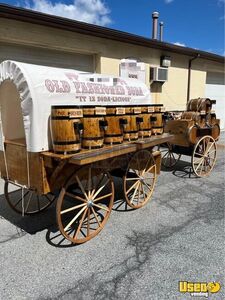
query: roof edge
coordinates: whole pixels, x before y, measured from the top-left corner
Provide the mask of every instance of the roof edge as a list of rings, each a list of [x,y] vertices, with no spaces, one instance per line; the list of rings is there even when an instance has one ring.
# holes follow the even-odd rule
[[[202,58],[224,64],[225,60],[225,57],[223,56],[187,47],[179,46],[174,44],[151,39],[125,32],[100,26],[65,18],[38,12],[31,10],[12,6],[3,4],[0,4],[0,17],[41,25],[47,26],[88,35],[93,35],[97,37],[109,39],[132,44],[146,47],[158,49],[185,55]]]

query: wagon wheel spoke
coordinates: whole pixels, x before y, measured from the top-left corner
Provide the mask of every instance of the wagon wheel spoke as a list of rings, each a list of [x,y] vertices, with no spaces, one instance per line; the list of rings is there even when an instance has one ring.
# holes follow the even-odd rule
[[[201,162],[200,175],[202,175],[204,164],[204,158],[202,162]]]
[[[145,172],[148,173],[155,168],[155,165],[153,165]]]
[[[36,191],[31,189],[18,187],[18,186],[6,180],[5,182],[4,189],[5,198],[12,209],[16,212],[20,214],[30,215],[38,213],[44,210],[52,204],[56,197],[54,194],[50,193],[42,195],[39,195]],[[22,190],[24,190],[23,195],[22,194]],[[14,189],[12,192],[10,190]]]
[[[100,197],[94,199],[93,201],[94,203],[101,200],[109,197],[112,196],[112,193],[111,193],[104,195]]]
[[[139,202],[140,197],[141,199],[141,182],[138,187],[138,194],[137,205]]]
[[[86,206],[82,208],[75,216],[76,217],[73,217],[71,221],[68,223],[64,229],[65,231],[69,229],[71,226],[77,219],[82,213],[86,208]]]
[[[91,195],[93,196],[96,190],[98,190],[101,185],[101,184],[105,177],[105,174],[103,174],[100,179],[99,178],[97,185],[96,183],[96,187],[94,187],[92,192]]]
[[[82,203],[84,204],[77,205],[69,208],[61,211],[60,213],[62,214],[73,211],[73,210],[86,206],[86,203]]]
[[[196,172],[198,170],[204,160],[204,156],[203,158],[201,158],[200,162],[199,162],[197,167],[196,168]]]
[[[212,170],[214,166],[215,165],[217,152],[215,140],[210,136],[203,136],[198,142],[195,146],[193,151],[192,158],[192,167],[195,174],[195,175],[199,177],[208,176]],[[195,158],[198,157],[197,159]]]
[[[36,195],[37,201],[38,209],[40,212],[40,200],[39,195]]]
[[[78,176],[75,177],[80,188],[87,201],[88,201],[88,197],[82,184]]]
[[[211,143],[209,142],[205,151],[205,154],[209,153],[209,152],[213,146],[213,143],[209,144]]]
[[[87,200],[77,195],[73,194],[69,192],[66,192],[66,196],[67,195],[72,198],[79,200],[86,203],[87,201]]]
[[[93,207],[94,206],[98,208],[102,209],[108,212],[109,212],[109,209],[108,208],[95,203],[93,203]]]
[[[169,168],[174,167],[180,158],[181,155],[173,152],[173,149],[171,144],[169,143],[167,143],[167,147],[165,151],[163,147],[163,149],[160,149],[162,153],[165,152],[162,156],[162,164],[165,168]]]
[[[53,202],[56,198],[56,196],[53,196],[53,199],[50,199],[48,194],[45,194],[44,197],[49,201],[47,202],[52,203],[52,200]]]
[[[99,188],[95,194],[93,195],[93,199],[95,199],[98,194],[103,190],[108,183],[109,183],[110,179],[108,179],[106,183],[100,188]]]
[[[17,205],[21,202],[24,196],[25,197],[29,192],[28,190],[24,195],[23,197],[21,196],[19,200],[15,203],[15,207],[17,207]],[[32,193],[31,194],[32,196]]]
[[[134,200],[134,196],[135,197],[140,184],[140,183],[139,181],[137,186],[138,187],[136,187],[134,192],[131,198],[130,203],[132,204]]]
[[[89,236],[90,232],[90,208],[88,208],[87,222],[87,236]]]
[[[198,163],[201,162],[204,158],[204,156],[200,157],[202,158],[194,159],[194,163],[196,164],[200,164]]]
[[[143,181],[143,184],[147,187],[150,192],[151,192],[152,189],[151,189],[145,181]]]
[[[114,187],[112,179],[109,173],[99,168],[93,168],[91,165],[83,167],[74,173],[61,190],[57,204],[57,222],[62,235],[73,243],[83,243],[89,240],[98,234],[104,226],[108,219],[112,209],[114,197]],[[68,228],[73,228],[73,232],[68,232]],[[84,187],[86,181],[87,183],[86,190]]]
[[[101,222],[99,220],[93,207],[91,207],[91,209],[97,222],[100,228],[102,226]]]
[[[88,172],[88,197],[90,197],[92,182],[91,171],[91,167],[89,167]]]
[[[126,195],[127,194],[138,184],[139,180],[138,178],[137,181],[126,191]]]
[[[123,181],[124,193],[125,199],[128,205],[133,208],[138,208],[143,206],[147,203],[151,196],[154,189],[155,182],[156,178],[156,167],[154,159],[150,151],[145,150],[141,150],[135,153],[131,158],[128,165]],[[135,176],[130,177],[130,176],[132,170]],[[131,178],[134,180],[129,180]]]
[[[30,193],[27,203],[27,204],[25,208],[25,212],[27,212],[32,198],[33,194],[34,193]]]
[[[74,237],[73,235],[74,239],[76,239],[80,231],[83,224],[83,222],[87,212],[88,209],[89,211],[89,208],[85,208],[85,210],[81,219],[79,223],[79,225],[76,231],[75,232]]]
[[[207,154],[210,155],[212,154],[210,153],[215,153],[217,151],[214,149]]]
[[[143,199],[145,199],[145,197],[146,193],[144,192],[144,188],[142,183],[141,182],[142,191]]]

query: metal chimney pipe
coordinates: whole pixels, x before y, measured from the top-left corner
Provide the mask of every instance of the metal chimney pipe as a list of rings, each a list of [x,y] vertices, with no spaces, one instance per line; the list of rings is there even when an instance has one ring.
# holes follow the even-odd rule
[[[160,22],[160,32],[159,37],[160,41],[163,41],[163,35],[164,23],[162,22]]]
[[[158,25],[158,21],[159,13],[157,12],[153,12],[152,15],[153,22],[152,33],[152,39],[157,39],[157,33]]]

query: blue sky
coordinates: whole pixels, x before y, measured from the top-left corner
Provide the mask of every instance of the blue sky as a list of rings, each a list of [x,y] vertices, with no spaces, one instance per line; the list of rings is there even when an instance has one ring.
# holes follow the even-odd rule
[[[164,41],[175,43],[198,49],[223,55],[225,54],[224,30],[225,14],[224,8],[225,4],[225,0],[130,0],[59,0],[55,1],[51,0],[41,0],[37,1],[29,0],[11,0],[0,2],[6,3],[57,15],[109,27],[147,37],[151,37],[152,25],[151,14],[154,10],[160,12],[160,21],[163,21],[165,25],[164,32]]]

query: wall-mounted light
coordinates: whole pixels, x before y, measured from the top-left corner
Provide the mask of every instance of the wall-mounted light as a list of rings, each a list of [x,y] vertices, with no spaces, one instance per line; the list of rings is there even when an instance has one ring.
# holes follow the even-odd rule
[[[171,57],[169,56],[161,56],[161,67],[170,67],[171,65]]]

